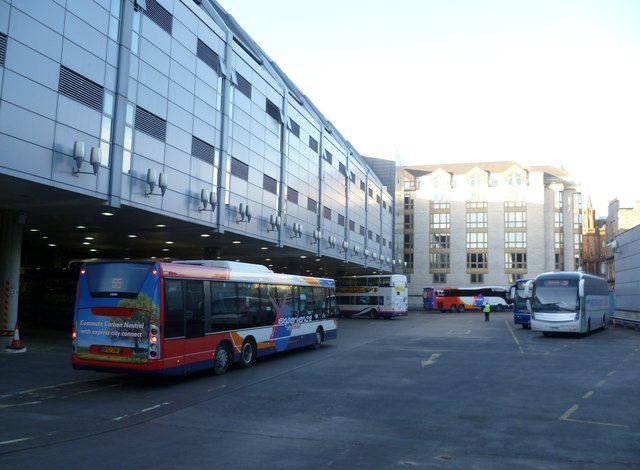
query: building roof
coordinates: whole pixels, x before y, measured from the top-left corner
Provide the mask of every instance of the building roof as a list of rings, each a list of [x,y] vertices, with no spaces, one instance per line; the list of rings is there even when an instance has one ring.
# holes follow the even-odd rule
[[[426,165],[416,165],[404,167],[406,170],[416,174],[428,174],[440,169],[453,174],[465,174],[477,167],[485,171],[495,173],[500,173],[504,172],[513,166],[518,166],[531,172],[543,172],[547,175],[564,178],[572,176],[564,169],[545,165],[541,166],[530,166],[524,165],[515,161],[496,161],[494,162],[449,163]]]

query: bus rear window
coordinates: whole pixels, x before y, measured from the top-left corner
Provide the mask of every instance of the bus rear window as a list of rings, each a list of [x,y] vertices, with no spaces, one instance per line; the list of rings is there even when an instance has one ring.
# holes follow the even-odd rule
[[[86,265],[85,268],[90,292],[93,297],[114,297],[133,298],[137,297],[143,283],[153,267],[154,266],[149,264],[129,263],[110,263],[106,264],[100,264]]]

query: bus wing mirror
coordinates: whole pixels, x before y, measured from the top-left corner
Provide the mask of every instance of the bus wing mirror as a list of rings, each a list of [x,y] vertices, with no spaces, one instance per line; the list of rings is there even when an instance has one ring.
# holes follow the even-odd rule
[[[584,297],[585,293],[585,280],[583,279],[582,278],[579,282],[578,289],[578,294],[580,298]]]
[[[524,287],[523,296],[524,298],[529,299],[531,298],[532,289],[533,283],[531,282],[527,282]]]

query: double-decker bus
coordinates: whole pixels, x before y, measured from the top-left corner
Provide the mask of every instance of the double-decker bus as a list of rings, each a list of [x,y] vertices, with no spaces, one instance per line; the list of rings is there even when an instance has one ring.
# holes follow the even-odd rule
[[[319,347],[322,342],[337,337],[337,307],[335,301],[335,284],[332,279],[276,274],[264,266],[224,261],[204,261],[175,262],[113,261],[84,263],[79,274],[74,315],[72,366],[77,369],[111,372],[179,375],[210,368],[217,375],[225,373],[231,363],[238,362],[242,368],[250,367],[256,358],[304,346]]]
[[[540,331],[546,336],[554,332],[564,332],[588,334],[595,329],[606,329],[609,322],[609,296],[607,280],[603,278],[581,272],[555,272],[541,274],[525,285],[524,295],[528,298],[531,314],[531,330]]]
[[[509,295],[513,303],[514,321],[514,325],[522,325],[523,328],[530,328],[531,318],[530,312],[528,306],[527,300],[524,296],[524,291],[526,283],[530,281],[530,279],[519,279],[509,288]]]
[[[427,287],[423,289],[423,308],[426,310],[439,310],[443,312],[463,312],[466,310],[481,310],[487,301],[490,305],[492,311],[501,311],[509,308],[510,302],[507,289],[503,287],[469,287],[465,288],[453,287],[441,288]]]
[[[340,315],[346,317],[358,317],[383,318],[388,319],[399,316],[408,316],[408,289],[406,276],[399,274],[391,274],[389,275],[368,275],[341,277],[336,279],[336,296]]]

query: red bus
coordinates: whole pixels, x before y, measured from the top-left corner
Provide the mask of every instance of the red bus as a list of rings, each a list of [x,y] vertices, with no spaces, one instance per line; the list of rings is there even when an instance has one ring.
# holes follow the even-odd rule
[[[250,367],[256,358],[299,347],[319,347],[322,342],[337,337],[337,312],[334,281],[330,279],[278,274],[263,266],[235,262],[206,260],[175,262],[114,261],[92,262],[82,266],[79,276],[74,314],[72,368],[110,372],[179,375],[210,368],[217,375],[225,373],[231,363],[238,362],[242,368]]]
[[[463,312],[466,310],[481,310],[487,301],[490,305],[492,310],[501,311],[510,308],[511,300],[507,289],[502,287],[479,287],[459,288],[455,287],[441,288],[428,287],[423,289],[423,306],[425,310],[436,310],[454,312]]]

